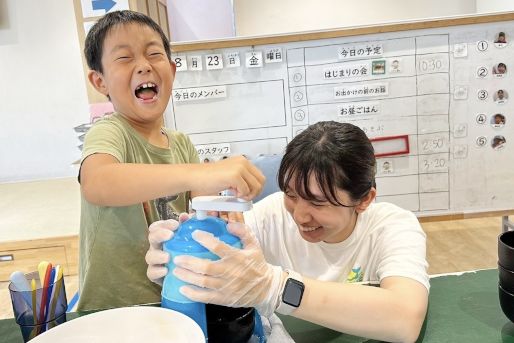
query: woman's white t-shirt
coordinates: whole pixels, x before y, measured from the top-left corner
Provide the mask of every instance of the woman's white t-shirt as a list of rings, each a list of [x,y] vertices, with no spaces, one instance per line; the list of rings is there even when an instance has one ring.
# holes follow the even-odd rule
[[[428,264],[426,260],[426,236],[414,214],[390,203],[373,203],[363,212],[359,214],[354,231],[345,241],[338,243],[309,243],[301,237],[297,226],[292,217],[285,208],[282,191],[268,196],[255,204],[252,210],[244,213],[245,223],[253,230],[259,241],[268,263],[281,266],[285,269],[291,269],[307,277],[325,281],[356,282],[380,281],[388,276],[399,276],[414,279],[429,289]]]

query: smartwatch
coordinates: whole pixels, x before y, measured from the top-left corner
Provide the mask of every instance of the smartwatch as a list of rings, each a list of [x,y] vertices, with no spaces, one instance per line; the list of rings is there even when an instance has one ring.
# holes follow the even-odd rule
[[[288,275],[282,293],[280,297],[280,303],[276,311],[281,314],[288,315],[290,314],[300,306],[304,291],[305,287],[301,275],[291,270],[285,270]]]

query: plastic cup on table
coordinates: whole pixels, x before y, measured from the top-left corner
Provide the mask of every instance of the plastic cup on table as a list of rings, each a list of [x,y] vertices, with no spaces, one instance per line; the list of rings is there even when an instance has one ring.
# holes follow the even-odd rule
[[[39,273],[36,271],[25,275],[29,284],[33,286],[31,290],[19,290],[10,282],[9,289],[15,321],[20,327],[24,342],[26,342],[40,334],[66,321],[67,300],[62,272],[55,282],[51,281],[45,286],[40,281]],[[43,305],[43,310],[40,309]]]

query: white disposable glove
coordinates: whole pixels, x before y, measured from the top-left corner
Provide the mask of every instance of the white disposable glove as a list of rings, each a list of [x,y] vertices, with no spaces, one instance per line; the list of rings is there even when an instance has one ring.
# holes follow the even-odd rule
[[[243,245],[243,249],[231,247],[209,233],[198,230],[192,233],[193,238],[213,253],[220,257],[220,260],[214,261],[185,255],[181,255],[174,258],[174,262],[177,266],[173,272],[176,277],[190,285],[181,287],[180,292],[185,296],[194,301],[234,307],[256,307],[260,314],[267,317],[271,316],[279,304],[279,299],[282,283],[286,276],[281,267],[271,265],[266,262],[257,239],[248,227],[241,223],[229,223],[227,227],[229,232],[239,237]]]
[[[156,221],[149,226],[149,233],[148,237],[150,246],[145,256],[145,260],[148,265],[147,270],[147,277],[153,282],[162,286],[163,280],[168,272],[166,265],[169,261],[170,255],[162,250],[162,244],[173,237],[174,231],[180,226],[178,225],[191,217],[186,213],[181,213],[179,217],[179,222],[172,219],[161,221]]]

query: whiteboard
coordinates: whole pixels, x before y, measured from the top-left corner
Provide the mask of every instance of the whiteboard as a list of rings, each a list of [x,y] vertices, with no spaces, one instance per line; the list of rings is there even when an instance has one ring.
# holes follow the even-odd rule
[[[497,21],[477,24],[453,26],[318,39],[308,35],[300,40],[268,44],[235,46],[228,41],[225,48],[222,41],[216,49],[184,50],[173,55],[178,67],[170,104],[171,115],[166,118],[167,125],[189,134],[195,145],[206,147],[224,144],[224,153],[202,149],[203,157],[214,160],[233,154],[244,154],[252,158],[262,154],[282,153],[287,143],[309,125],[319,121],[332,120],[351,123],[363,129],[379,152],[377,159],[377,201],[389,201],[423,216],[510,210],[514,209],[514,59],[514,21]],[[507,43],[496,43],[500,32],[506,33]],[[501,67],[502,63],[506,65],[506,72]]]

